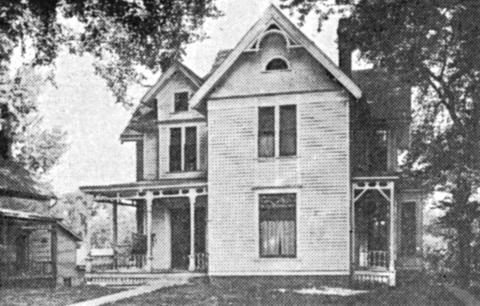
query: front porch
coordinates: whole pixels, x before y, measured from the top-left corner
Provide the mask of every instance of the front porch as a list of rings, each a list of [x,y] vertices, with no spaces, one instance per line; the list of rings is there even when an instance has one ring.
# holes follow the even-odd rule
[[[95,201],[108,203],[112,204],[112,234],[111,243],[113,252],[100,260],[94,256],[87,257],[86,270],[86,282],[119,285],[135,285],[144,283],[151,279],[170,277],[180,277],[196,275],[205,273],[208,268],[207,241],[207,185],[205,180],[191,179],[184,180],[165,180],[150,182],[141,182],[119,185],[82,187],[81,190],[94,196]],[[123,206],[131,206],[136,208],[136,233],[132,234],[131,243],[127,245],[120,244],[118,240],[118,210]]]
[[[395,260],[396,256],[395,233],[396,226],[395,195],[395,177],[372,177],[370,178],[354,178],[352,185],[352,208],[351,206],[353,236],[352,237],[352,275],[355,282],[363,283],[367,282],[372,283],[383,283],[394,287],[396,283],[396,275]]]

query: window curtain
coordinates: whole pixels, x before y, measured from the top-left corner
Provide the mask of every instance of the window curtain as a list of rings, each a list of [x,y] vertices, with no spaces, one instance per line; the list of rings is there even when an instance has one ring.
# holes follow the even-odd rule
[[[267,257],[292,257],[296,255],[296,215],[295,211],[296,201],[296,194],[270,194],[268,195],[260,195],[260,255]]]
[[[262,242],[261,248],[261,254],[265,256],[295,256],[295,221],[276,221],[265,221],[261,222],[260,227],[260,238]]]

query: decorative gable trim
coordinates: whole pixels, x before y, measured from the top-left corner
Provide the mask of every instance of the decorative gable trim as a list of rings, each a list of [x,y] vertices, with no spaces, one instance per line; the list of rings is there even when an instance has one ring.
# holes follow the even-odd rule
[[[282,33],[287,38],[287,46],[294,47],[303,47],[322,65],[357,99],[362,98],[362,92],[358,86],[336,65],[309,39],[275,6],[272,4],[267,9],[264,14],[243,37],[223,62],[202,85],[190,100],[190,104],[192,108],[199,108],[206,97],[240,56],[244,51],[254,51],[259,45],[259,38],[264,32],[279,31],[275,29],[266,30],[272,23],[277,25],[282,30],[286,32],[286,35]],[[291,45],[290,37],[296,38]]]

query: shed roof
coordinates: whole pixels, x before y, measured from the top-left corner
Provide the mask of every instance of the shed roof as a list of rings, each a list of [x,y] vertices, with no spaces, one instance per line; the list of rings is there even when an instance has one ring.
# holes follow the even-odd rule
[[[8,209],[4,208],[0,208],[0,215],[10,218],[21,219],[27,220],[44,221],[56,222],[57,221],[61,219],[49,216],[48,216],[33,212],[29,212],[17,210]]]
[[[59,226],[59,228],[72,238],[77,241],[81,241],[83,239],[75,233],[63,223],[61,222],[61,218],[58,218],[50,216],[43,215],[38,213],[15,210],[3,208],[0,208],[0,215],[7,218],[23,220],[40,221],[46,222],[55,223]]]

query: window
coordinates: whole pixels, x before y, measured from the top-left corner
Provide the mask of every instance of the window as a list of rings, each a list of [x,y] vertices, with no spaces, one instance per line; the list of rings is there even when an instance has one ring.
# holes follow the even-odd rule
[[[170,129],[170,162],[169,166],[170,168],[170,172],[174,172],[181,171],[181,155],[182,147],[181,132],[181,128],[174,128]]]
[[[402,204],[401,211],[401,254],[406,255],[415,255],[416,251],[416,202],[407,202]]]
[[[260,257],[296,257],[296,193],[286,193],[284,194],[259,194],[259,227]]]
[[[281,58],[274,58],[268,62],[265,69],[266,71],[283,70],[288,70],[289,68],[287,61]]]
[[[188,102],[189,96],[188,92],[178,92],[174,94],[174,110],[175,112],[188,111]]]
[[[140,181],[144,179],[144,173],[143,169],[144,165],[143,151],[144,149],[143,145],[143,141],[137,141],[136,144],[136,166],[137,172],[136,170],[137,181]]]
[[[185,130],[185,136],[184,159],[184,171],[196,171],[197,163],[197,138],[196,127],[187,127]]]
[[[169,163],[170,167],[170,172],[189,171],[197,171],[197,127],[187,127],[185,128],[170,128],[170,159]]]
[[[281,106],[280,109],[280,156],[292,156],[296,155],[296,105],[288,105],[286,106]]]
[[[384,172],[388,170],[388,142],[389,134],[388,130],[383,129],[375,130],[372,139],[372,143],[370,151],[370,167],[372,171],[379,172]]]
[[[296,105],[283,105],[279,107],[259,107],[258,124],[258,157],[275,157],[277,151],[279,156],[293,156],[297,154],[297,130],[296,109]],[[279,116],[279,122],[275,119],[278,114]],[[276,148],[276,143],[280,144],[278,148]]]
[[[275,156],[275,107],[261,107],[259,110],[259,117],[258,124],[259,128],[258,135],[258,149],[259,157],[271,157]]]

